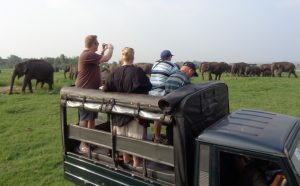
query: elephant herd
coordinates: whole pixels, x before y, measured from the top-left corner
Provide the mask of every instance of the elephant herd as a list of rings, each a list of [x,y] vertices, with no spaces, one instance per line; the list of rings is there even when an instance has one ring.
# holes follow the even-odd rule
[[[212,81],[212,74],[215,74],[215,80],[220,80],[222,73],[231,73],[231,75],[235,77],[238,76],[264,76],[262,77],[270,76],[274,77],[276,72],[279,78],[280,77],[281,77],[282,72],[287,72],[289,78],[292,73],[294,75],[293,76],[297,78],[296,71],[295,73],[296,68],[294,64],[290,62],[274,62],[271,64],[262,64],[258,66],[259,65],[253,64],[248,64],[243,62],[237,63],[228,64],[224,62],[204,62],[200,64],[200,70],[202,77],[203,81],[204,79],[204,73],[207,72],[208,74],[208,79]]]
[[[280,78],[282,73],[283,72],[287,72],[289,78],[292,73],[294,77],[297,77],[295,70],[296,68],[294,64],[290,62],[275,62],[271,64],[261,64],[260,66],[252,64],[248,64],[243,62],[237,63],[228,64],[224,62],[204,62],[200,64],[200,70],[203,80],[204,78],[204,73],[207,72],[208,74],[208,79],[212,81],[212,74],[215,74],[215,80],[220,80],[222,73],[231,73],[232,76],[275,76],[275,72]],[[53,84],[53,76],[54,70],[53,66],[49,63],[43,60],[34,60],[30,60],[16,64],[13,71],[11,79],[9,95],[13,93],[13,89],[15,78],[24,76],[24,79],[22,89],[22,93],[24,93],[27,86],[29,87],[29,91],[33,93],[32,88],[31,80],[34,79],[36,80],[36,87],[38,83],[42,84],[47,83],[50,91],[52,90]],[[116,63],[110,64],[105,64],[100,65],[101,84],[104,85],[108,75],[118,66]],[[64,76],[66,79],[66,73],[69,73],[69,79],[76,79],[78,71],[77,64],[69,64],[65,66],[64,72]],[[145,73],[150,75],[153,63],[136,63],[135,65],[143,69]]]

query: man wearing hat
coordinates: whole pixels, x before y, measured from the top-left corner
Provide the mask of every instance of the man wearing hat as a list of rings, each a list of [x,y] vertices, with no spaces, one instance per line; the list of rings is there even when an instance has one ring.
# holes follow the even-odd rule
[[[190,62],[185,62],[181,68],[180,71],[178,71],[170,76],[169,77],[166,81],[165,84],[165,90],[166,94],[167,94],[179,88],[191,83],[190,78],[193,76],[198,76],[198,75],[196,71],[196,67],[194,63]]]
[[[179,70],[175,64],[171,62],[171,61],[173,54],[169,51],[171,50],[164,50],[163,52],[162,50],[160,57],[162,58],[155,63],[154,64],[151,70],[151,72],[150,81],[152,85],[152,90],[148,92],[150,95],[159,96],[163,96],[166,94],[165,89],[165,83],[168,77],[173,74]],[[161,142],[161,133],[160,135],[161,129],[161,123],[158,121],[154,121],[154,142],[159,143]]]
[[[161,59],[156,62],[153,66],[151,72],[150,82],[151,82],[153,88],[152,89],[149,93],[151,95],[159,96],[163,96],[166,94],[165,91],[165,85],[164,85],[168,77],[174,73],[179,70],[175,64],[171,62],[171,61],[173,54],[169,51],[171,50],[165,50],[161,52]]]

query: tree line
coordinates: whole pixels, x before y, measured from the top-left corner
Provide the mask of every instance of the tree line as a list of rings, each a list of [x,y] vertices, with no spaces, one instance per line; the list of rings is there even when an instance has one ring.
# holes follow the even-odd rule
[[[36,58],[33,59],[41,59],[46,61],[53,65],[54,68],[59,69],[63,69],[66,64],[74,64],[78,62],[78,56],[72,57],[68,57],[63,54],[59,55],[61,56],[56,57],[52,57]],[[0,69],[13,68],[15,64],[19,63],[20,62],[28,60],[34,58],[22,58],[18,56],[14,55],[11,55],[6,58],[4,58],[0,57]]]

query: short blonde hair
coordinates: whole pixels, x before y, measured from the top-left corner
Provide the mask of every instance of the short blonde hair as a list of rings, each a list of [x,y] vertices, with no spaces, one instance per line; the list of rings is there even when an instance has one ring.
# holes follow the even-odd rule
[[[121,60],[124,61],[122,60],[127,61],[133,61],[134,59],[134,49],[129,47],[126,47],[122,49],[121,54]]]
[[[97,36],[95,35],[88,35],[87,37],[86,35],[85,42],[85,47],[88,48],[93,47],[91,46],[95,43],[98,43],[97,38]]]

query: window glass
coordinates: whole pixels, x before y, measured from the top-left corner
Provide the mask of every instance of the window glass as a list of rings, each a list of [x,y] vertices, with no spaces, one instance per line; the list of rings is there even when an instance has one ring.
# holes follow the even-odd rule
[[[200,154],[199,171],[199,185],[202,186],[208,186],[209,184],[209,163],[210,153],[210,149],[208,145],[200,145]]]
[[[256,186],[257,185],[261,186],[278,185],[287,185],[287,180],[280,166],[276,163],[271,161],[260,159],[256,157],[247,156],[234,154],[226,152],[220,152],[220,173],[219,177],[221,186],[229,186],[227,185],[236,186],[245,186],[252,185]]]

